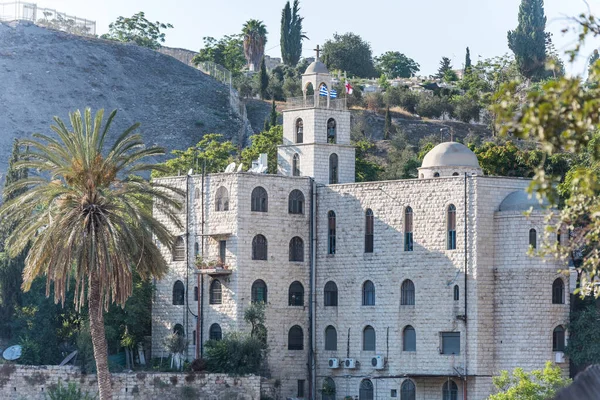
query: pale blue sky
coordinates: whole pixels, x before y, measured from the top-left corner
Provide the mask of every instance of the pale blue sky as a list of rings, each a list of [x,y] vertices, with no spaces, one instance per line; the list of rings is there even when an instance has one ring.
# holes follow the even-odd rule
[[[509,51],[506,38],[508,30],[516,26],[520,0],[373,0],[366,1],[348,0],[301,0],[301,14],[304,18],[304,29],[310,39],[303,42],[304,56],[311,56],[316,44],[322,44],[335,33],[355,32],[371,43],[374,57],[388,50],[399,51],[416,60],[421,66],[421,74],[434,73],[442,56],[450,56],[456,69],[462,66],[466,46],[470,47],[473,61],[503,54]],[[97,34],[107,32],[108,24],[120,15],[129,16],[139,11],[145,11],[148,19],[172,23],[175,28],[168,30],[165,45],[198,50],[202,45],[202,36],[212,36],[218,38],[226,34],[238,33],[246,19],[254,18],[263,20],[269,32],[266,54],[279,58],[279,26],[284,0],[195,0],[38,0],[36,4],[97,21]],[[575,34],[563,35],[560,31],[571,24],[565,18],[584,12],[587,7],[584,0],[545,0],[545,9],[548,20],[547,30],[554,33],[554,42],[560,52],[570,48],[576,39]],[[586,63],[583,56],[574,66],[567,66],[567,70],[575,74],[584,72]],[[587,0],[593,12],[600,16],[600,0]],[[586,57],[594,47],[600,47],[600,40],[594,40],[586,47]]]

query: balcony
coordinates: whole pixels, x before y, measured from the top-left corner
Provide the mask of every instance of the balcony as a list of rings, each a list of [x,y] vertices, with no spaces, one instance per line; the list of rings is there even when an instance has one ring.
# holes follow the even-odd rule
[[[336,110],[342,111],[346,110],[346,98],[329,99],[329,104],[327,101],[327,97],[321,96],[318,97],[315,104],[315,96],[311,95],[307,95],[306,98],[302,97],[288,98],[282,110],[291,110],[311,108],[318,108]]]
[[[195,263],[197,269],[199,273],[213,277],[231,275],[232,271],[229,266],[219,260],[210,261],[204,260],[198,256]]]

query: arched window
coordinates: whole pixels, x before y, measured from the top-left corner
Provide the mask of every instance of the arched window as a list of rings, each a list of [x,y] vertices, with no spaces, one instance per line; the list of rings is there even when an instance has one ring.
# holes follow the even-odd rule
[[[373,213],[371,209],[367,209],[365,215],[365,253],[372,253],[374,246],[374,217]]]
[[[534,249],[538,248],[537,247],[537,235],[536,230],[532,228],[529,232],[529,245]]]
[[[438,172],[437,172],[435,172],[433,176],[436,178],[441,176],[440,175]]]
[[[376,336],[374,328],[371,326],[366,326],[363,331],[363,350],[366,351],[375,351],[376,349]]]
[[[209,300],[210,304],[222,304],[222,286],[220,281],[216,279],[211,282],[210,289],[210,298]]]
[[[264,281],[259,279],[255,281],[252,285],[251,292],[251,301],[254,303],[267,303],[267,286]]]
[[[369,280],[363,284],[362,303],[363,306],[371,306],[375,305],[375,288],[373,283]]]
[[[404,230],[404,251],[413,251],[413,211],[411,207],[406,207],[405,211]]]
[[[198,188],[196,188],[194,192],[194,197],[196,200],[200,199],[200,189]]]
[[[288,338],[288,350],[303,350],[303,331],[301,327],[296,325],[289,329]]]
[[[194,301],[198,301],[199,299],[199,291],[197,286],[195,286],[194,289]]]
[[[552,287],[552,303],[555,304],[563,304],[565,303],[564,296],[564,283],[562,279],[558,278],[554,280]]]
[[[296,281],[290,285],[289,290],[289,306],[304,306],[304,290],[303,286],[300,282]]]
[[[332,378],[326,377],[323,382],[322,393],[322,400],[336,400],[336,388],[334,380]]]
[[[217,340],[217,341],[222,339],[222,331],[220,325],[216,323],[215,323],[210,326],[209,333],[209,339],[212,340]]]
[[[454,288],[454,296],[453,294],[454,301],[458,301],[460,297],[459,285],[455,285]]]
[[[304,214],[304,205],[305,199],[302,191],[295,189],[290,193],[289,197],[288,206],[288,210],[290,214]]]
[[[174,284],[173,286],[172,297],[172,304],[175,305],[184,305],[185,301],[185,290],[184,285],[181,281],[177,280]]]
[[[252,245],[252,260],[267,260],[267,240],[264,235],[258,234],[253,238]]]
[[[296,143],[303,143],[303,120],[299,118],[296,122]]]
[[[304,262],[304,245],[303,240],[299,237],[293,237],[289,244],[289,261],[298,262]]]
[[[251,211],[262,212],[268,212],[268,195],[266,190],[262,187],[258,186],[252,191],[251,198]]]
[[[331,118],[330,118],[327,123],[327,142],[331,144],[335,144],[336,142],[336,134],[337,128],[335,119]]]
[[[183,325],[180,324],[176,324],[173,329],[173,333],[180,336],[185,336],[185,334],[184,330]]]
[[[300,163],[299,156],[296,152],[296,154],[294,154],[292,162],[292,170],[293,176],[300,176]]]
[[[359,400],[373,400],[374,398],[373,384],[372,383],[369,379],[365,379],[361,381],[359,389]]]
[[[194,248],[196,258],[200,253],[199,243],[197,242],[196,241]]]
[[[337,350],[337,332],[334,326],[329,325],[325,330],[325,350],[333,350],[333,351]]]
[[[456,208],[453,204],[449,204],[447,211],[447,230],[448,234],[447,241],[447,249],[452,250],[456,249]]]
[[[179,236],[176,240],[174,245],[173,252],[173,261],[185,261],[186,248],[185,245],[185,240],[183,236]]]
[[[552,350],[556,352],[563,352],[565,348],[565,331],[563,327],[562,326],[558,326],[554,329],[553,334],[553,341]]]
[[[334,255],[336,252],[336,215],[334,211],[329,211],[328,214],[328,254]]]
[[[327,306],[337,306],[338,304],[338,291],[337,286],[334,281],[331,281],[327,282],[324,288],[324,305]]]
[[[224,187],[222,186],[217,189],[215,197],[215,211],[228,211],[229,209],[229,203],[228,190]]]
[[[451,175],[454,176],[459,176],[459,173],[457,172],[455,172]]]
[[[339,180],[338,179],[338,158],[337,154],[333,153],[332,153],[329,158],[329,184],[337,184]]]
[[[443,388],[443,400],[458,400],[458,388],[455,382],[451,380],[449,380],[444,383]]]
[[[404,328],[403,333],[403,351],[413,352],[416,351],[416,334],[415,329],[411,326],[409,325]]]
[[[407,380],[404,380],[401,386],[401,394],[400,399],[403,400],[415,400],[416,398],[416,390],[415,385],[413,381],[409,379],[405,379]]]
[[[192,345],[196,345],[197,334],[196,330],[193,330],[192,343]]]
[[[408,280],[404,280],[401,286],[401,305],[415,305],[415,289],[414,284],[411,280],[407,279]]]

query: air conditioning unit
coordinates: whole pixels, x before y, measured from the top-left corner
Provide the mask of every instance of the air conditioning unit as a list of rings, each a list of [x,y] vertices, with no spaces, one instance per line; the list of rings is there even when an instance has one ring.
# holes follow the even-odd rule
[[[348,358],[344,359],[344,365],[343,363],[344,368],[351,369],[355,369],[356,367],[356,360],[352,358]]]
[[[558,363],[564,363],[565,361],[565,357],[563,352],[555,352],[555,362]]]
[[[378,356],[373,357],[371,361],[372,366],[377,370],[379,370],[384,369],[385,365],[385,357],[380,355],[376,355]]]
[[[339,359],[337,358],[329,358],[328,363],[329,368],[332,369],[336,369],[340,367],[339,363]]]

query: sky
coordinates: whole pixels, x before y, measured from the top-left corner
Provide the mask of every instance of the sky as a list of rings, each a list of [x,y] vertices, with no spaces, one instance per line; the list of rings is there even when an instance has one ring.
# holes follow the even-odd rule
[[[466,46],[470,47],[472,62],[508,53],[507,31],[516,28],[520,0],[300,0],[301,14],[304,18],[304,30],[309,39],[303,42],[303,56],[314,56],[314,47],[332,38],[334,33],[354,32],[371,44],[374,57],[388,51],[398,51],[414,59],[421,67],[420,75],[435,74],[442,56],[452,58],[454,68],[461,68],[464,62]],[[166,46],[184,48],[197,51],[203,46],[202,37],[209,36],[219,38],[225,35],[239,33],[244,22],[251,18],[263,20],[269,32],[265,53],[273,57],[280,57],[279,38],[281,11],[285,4],[285,0],[223,0],[217,1],[191,0],[37,0],[38,6],[51,8],[84,18],[96,20],[98,34],[106,33],[109,24],[119,16],[130,16],[143,10],[149,20],[172,23],[175,27],[166,31]],[[572,32],[565,35],[561,32],[564,28],[576,26],[568,19],[589,9],[600,16],[600,0],[545,0],[545,10],[548,22],[546,30],[553,33],[555,46],[565,61],[564,51],[572,48],[576,41],[576,34]],[[567,71],[572,74],[582,74],[586,72],[587,58],[594,48],[600,47],[600,39],[589,40],[578,60],[573,64],[566,63]]]

